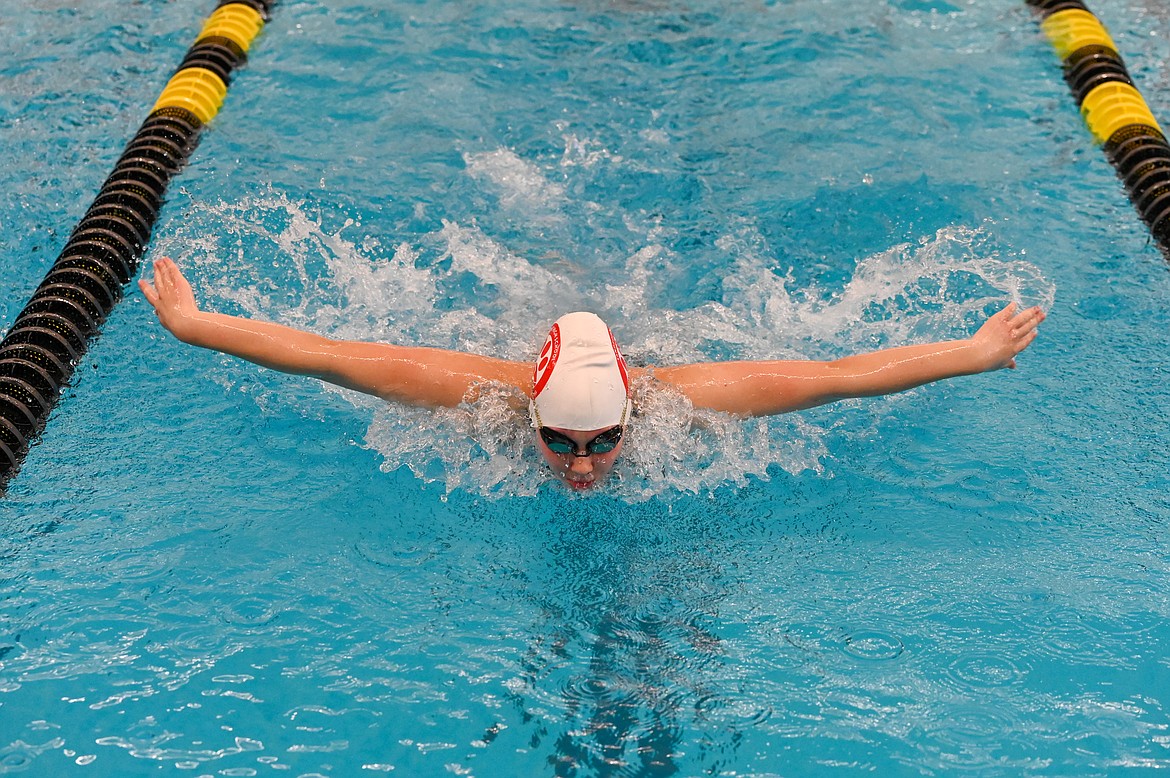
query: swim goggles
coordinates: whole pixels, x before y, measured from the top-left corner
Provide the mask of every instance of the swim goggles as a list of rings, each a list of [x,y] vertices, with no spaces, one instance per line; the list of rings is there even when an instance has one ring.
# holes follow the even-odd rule
[[[587,442],[582,453],[578,453],[578,445],[573,440],[562,434],[544,426],[539,427],[539,434],[544,443],[553,453],[578,457],[610,453],[617,447],[621,440],[624,427],[619,425],[601,433]]]

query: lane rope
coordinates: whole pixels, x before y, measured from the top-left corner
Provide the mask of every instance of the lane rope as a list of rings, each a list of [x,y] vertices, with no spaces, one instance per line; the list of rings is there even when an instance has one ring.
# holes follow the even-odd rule
[[[1162,129],[1133,81],[1115,44],[1103,24],[1080,0],[1025,0],[1041,16],[1040,25],[1062,61],[1064,75],[1088,129],[1116,169],[1134,205],[1160,249],[1170,258],[1170,146]]]
[[[129,143],[57,259],[0,343],[0,493],[18,470],[90,342],[121,297],[125,286],[135,278],[171,178],[186,164],[202,130],[221,109],[234,70],[244,64],[248,50],[267,21],[274,0],[220,0],[133,139]]]

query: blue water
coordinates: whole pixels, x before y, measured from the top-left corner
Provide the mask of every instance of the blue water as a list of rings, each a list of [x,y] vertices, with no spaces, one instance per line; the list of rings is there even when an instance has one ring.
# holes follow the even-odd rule
[[[1034,18],[1020,2],[868,2],[374,3],[289,1],[279,6],[166,204],[149,254],[175,256],[207,306],[348,337],[459,347],[525,360],[560,312],[590,306],[608,318],[631,361],[650,365],[705,358],[820,357],[968,333],[982,315],[1011,299],[1046,305],[1051,316],[1017,370],[757,422],[691,413],[649,395],[613,484],[583,499],[547,481],[528,438],[498,399],[438,415],[392,407],[180,345],[159,328],[136,291],[113,314],[0,507],[0,771],[35,775],[740,775],[1143,775],[1170,766],[1166,415],[1163,360],[1170,347],[1170,272],[1082,124]],[[0,16],[0,329],[12,322],[212,8],[182,3],[8,3]],[[1170,117],[1167,13],[1152,1],[1099,0],[1091,6],[1110,29],[1156,116]]]

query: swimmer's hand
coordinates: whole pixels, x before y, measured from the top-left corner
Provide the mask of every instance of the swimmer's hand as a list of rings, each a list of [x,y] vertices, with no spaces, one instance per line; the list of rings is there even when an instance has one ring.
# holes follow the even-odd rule
[[[137,283],[143,293],[154,309],[162,325],[179,339],[185,341],[189,339],[189,327],[200,312],[191,286],[179,269],[174,261],[166,257],[162,257],[154,262],[154,275],[153,284],[142,278]]]
[[[987,320],[970,340],[975,349],[984,371],[991,371],[1005,368],[1014,369],[1016,365],[1015,357],[1026,348],[1037,337],[1039,324],[1047,317],[1041,308],[1035,307],[1020,311],[1018,305],[1013,302]]]

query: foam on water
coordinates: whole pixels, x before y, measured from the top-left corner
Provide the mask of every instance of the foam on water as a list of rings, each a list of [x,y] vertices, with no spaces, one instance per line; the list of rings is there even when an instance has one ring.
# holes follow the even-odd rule
[[[522,158],[510,149],[497,149],[493,151],[463,154],[468,175],[488,182],[497,193],[504,208],[523,212],[529,222],[535,218],[552,222],[561,222],[564,218],[558,207],[565,194],[564,186],[548,181],[537,165]]]
[[[717,297],[688,309],[667,308],[658,302],[661,279],[686,275],[688,259],[665,246],[670,225],[652,224],[622,262],[620,272],[582,273],[579,267],[531,262],[473,224],[448,221],[389,248],[362,236],[361,220],[313,214],[313,207],[270,189],[233,203],[192,203],[191,225],[160,241],[161,252],[176,252],[209,308],[280,322],[338,338],[385,341],[465,350],[524,361],[532,360],[550,322],[567,310],[593,309],[609,322],[632,364],[652,366],[714,359],[834,358],[861,350],[967,336],[985,316],[1012,300],[1051,308],[1056,290],[1034,265],[995,248],[992,227],[943,226],[933,235],[861,259],[843,283],[818,282],[801,286],[749,221],[730,222],[714,245],[732,269],[720,281]],[[829,432],[799,414],[749,421],[690,407],[684,399],[645,380],[635,388],[638,409],[610,489],[628,499],[708,491],[752,477],[766,478],[772,465],[788,472],[821,471],[830,460]],[[407,466],[421,479],[487,495],[532,494],[549,480],[511,390],[490,387],[476,403],[438,412],[397,406],[331,387],[327,388],[373,416],[363,439],[382,456],[385,471]],[[502,199],[505,207],[536,224],[558,213],[566,191],[535,165],[507,149],[465,156],[466,174]],[[218,233],[199,232],[208,222],[221,226]]]

